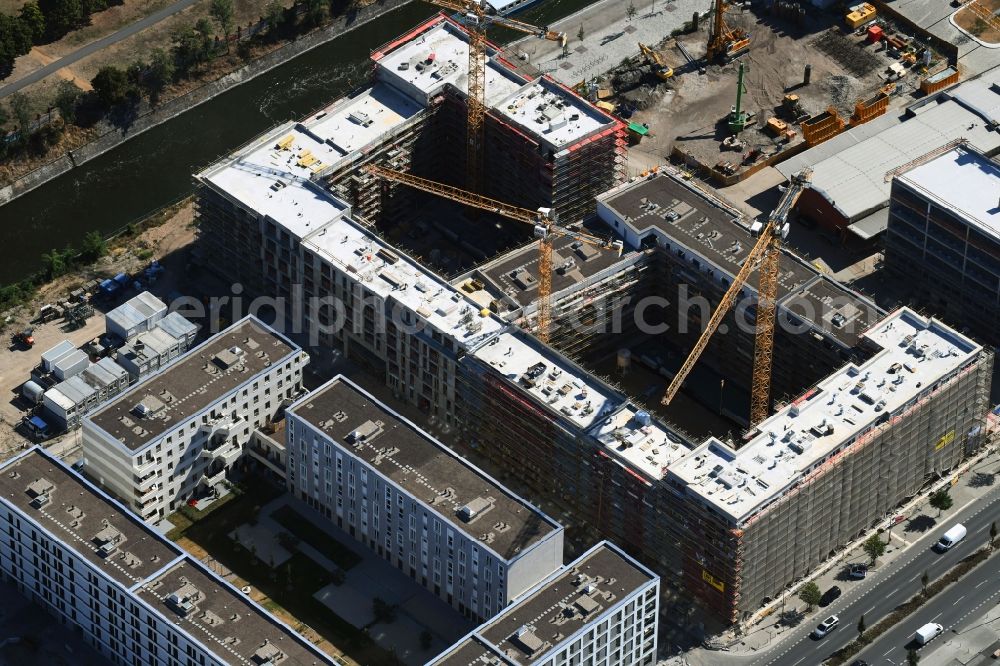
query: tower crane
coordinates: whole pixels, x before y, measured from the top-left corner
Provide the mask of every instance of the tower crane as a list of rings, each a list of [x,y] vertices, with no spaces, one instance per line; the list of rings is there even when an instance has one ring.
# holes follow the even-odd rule
[[[706,57],[706,62],[712,62],[718,59],[732,59],[749,49],[751,35],[741,28],[732,28],[724,21],[724,15],[729,5],[723,0],[715,0],[714,17],[713,27],[709,39]]]
[[[483,145],[483,131],[486,104],[485,100],[486,30],[491,24],[533,35],[551,41],[557,41],[564,47],[567,39],[565,33],[553,31],[499,15],[487,13],[482,0],[425,0],[425,2],[461,14],[469,35],[468,90],[467,101],[468,120],[467,125],[467,174],[466,189],[479,193],[482,187]]]
[[[760,229],[758,241],[750,251],[736,276],[709,320],[703,332],[668,387],[661,403],[666,406],[672,401],[726,315],[734,304],[753,271],[759,263],[758,295],[751,395],[750,424],[755,425],[767,417],[770,410],[770,387],[781,241],[787,234],[789,213],[812,177],[812,169],[805,169],[792,177],[778,204]]]
[[[550,208],[527,209],[515,206],[472,192],[424,178],[374,165],[368,165],[363,169],[368,173],[386,180],[392,181],[472,207],[499,215],[534,227],[534,234],[539,240],[539,282],[537,308],[538,316],[538,338],[548,344],[551,312],[552,240],[559,237],[568,237],[576,241],[606,249],[615,250],[621,255],[623,247],[622,241],[605,239],[558,225],[555,214]]]

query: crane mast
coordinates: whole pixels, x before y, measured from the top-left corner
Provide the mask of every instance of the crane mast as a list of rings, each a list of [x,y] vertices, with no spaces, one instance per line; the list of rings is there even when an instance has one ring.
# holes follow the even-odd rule
[[[783,236],[787,233],[788,215],[811,178],[812,170],[806,169],[791,178],[789,185],[762,228],[757,242],[748,254],[736,276],[713,313],[697,342],[667,388],[661,403],[666,406],[672,401],[729,311],[739,296],[759,261],[758,294],[752,380],[750,421],[753,426],[768,416],[770,409],[770,387],[781,243]]]

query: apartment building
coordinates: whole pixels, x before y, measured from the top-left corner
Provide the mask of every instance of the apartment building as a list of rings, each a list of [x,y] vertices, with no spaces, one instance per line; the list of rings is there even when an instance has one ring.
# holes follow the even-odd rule
[[[656,659],[659,577],[609,542],[601,542],[523,595],[518,602],[481,626],[430,662],[428,666],[510,665],[515,666],[558,666],[564,664],[591,664],[595,666],[636,666],[653,664]]]
[[[212,493],[244,453],[253,431],[270,423],[279,411],[302,393],[302,372],[309,358],[298,346],[250,315],[244,319],[212,337],[160,371],[103,406],[84,420],[82,445],[89,475],[145,520],[160,520],[191,498]]]
[[[384,405],[349,380],[340,375],[291,406],[286,413],[287,480],[289,491],[325,515],[328,519],[466,616],[479,621],[496,615],[516,597],[562,566],[563,534],[561,526]]]
[[[134,517],[132,513],[37,446],[4,463],[0,469],[0,524],[5,535],[0,540],[0,576],[16,585],[22,594],[46,608],[62,625],[80,630],[87,641],[112,664],[167,664],[173,666],[228,666],[234,663],[305,665],[332,664],[332,660],[229,584]]]
[[[1000,183],[1000,165],[970,146],[960,146],[898,175],[893,179],[890,197],[888,230],[885,239],[885,269],[901,278],[915,291],[919,301],[945,320],[965,324],[978,339],[994,344],[1000,343]]]

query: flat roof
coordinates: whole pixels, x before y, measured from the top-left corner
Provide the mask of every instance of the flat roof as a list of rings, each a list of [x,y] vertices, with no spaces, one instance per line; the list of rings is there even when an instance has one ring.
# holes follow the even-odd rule
[[[630,403],[626,403],[617,411],[603,421],[592,430],[591,435],[603,444],[606,450],[652,478],[658,480],[662,479],[671,465],[680,460],[695,447],[678,434],[654,418],[649,412],[642,410]]]
[[[798,317],[809,315],[809,319],[814,324],[848,347],[854,347],[868,328],[886,314],[873,302],[824,274],[816,274],[814,278],[791,291],[778,301],[779,306]]]
[[[156,610],[165,618],[198,640],[225,663],[259,664],[274,663],[291,666],[302,666],[333,663],[331,659],[320,653],[300,636],[277,621],[213,574],[208,574],[203,567],[188,555],[183,560],[137,590],[137,596]],[[278,651],[284,657],[278,660]]]
[[[303,122],[315,138],[334,146],[343,156],[356,151],[381,138],[420,112],[423,107],[390,86],[382,83],[376,83],[373,87],[367,88],[354,96],[341,99]]]
[[[532,664],[571,637],[576,632],[631,594],[658,578],[608,542],[602,542],[530,592],[518,598],[512,606],[480,627],[475,633],[519,664]]]
[[[760,424],[750,439],[737,452],[713,437],[669,470],[688,487],[688,491],[735,522],[742,524],[804,479],[816,463],[825,460],[867,431],[873,434],[875,425],[937,382],[964,367],[982,350],[980,346],[934,319],[923,318],[907,307],[894,312],[865,333],[864,337],[881,349],[862,365],[847,364]]]
[[[522,307],[530,306],[537,300],[539,275],[538,264],[538,243],[532,241],[503,255],[475,270],[496,289],[512,299]],[[582,282],[626,259],[613,250],[606,250],[576,241],[567,236],[559,236],[552,241],[552,293],[557,294]]]
[[[458,457],[445,446],[388,408],[345,377],[338,376],[292,406],[288,411],[307,421],[354,455],[377,467],[379,472],[411,494],[435,509],[461,531],[510,560],[560,528],[553,521],[466,461]],[[348,435],[370,422],[381,422],[381,430],[360,442],[349,442]],[[478,506],[478,513],[467,522],[458,513],[468,505]],[[481,540],[482,534],[491,534],[490,540]],[[333,418],[339,413],[345,418]]]
[[[668,168],[663,168],[657,174],[616,188],[601,196],[600,200],[637,232],[656,229],[668,239],[698,255],[731,278],[737,274],[757,239],[748,229],[738,222],[740,215],[720,201],[686,183]],[[873,303],[828,278],[817,280],[818,272],[785,248],[781,255],[778,285],[778,303],[798,314],[813,312],[820,314],[811,322],[845,346],[851,347],[857,342],[859,330],[853,327],[835,326],[828,320],[835,315],[821,299],[835,296],[838,306],[850,312],[882,313]],[[759,273],[755,270],[747,280],[746,289],[756,294]],[[794,305],[800,301],[811,301],[808,311]]]
[[[341,219],[326,227],[303,242],[303,247],[336,265],[345,273],[382,298],[398,302],[413,312],[430,326],[454,339],[462,347],[473,347],[501,330],[504,324],[490,313],[483,314],[482,308],[474,303],[459,291],[394,247],[387,245],[367,230],[349,220]]]
[[[5,463],[0,470],[0,499],[48,530],[66,548],[75,552],[111,578],[128,588],[147,579],[182,554],[181,550],[169,544],[161,536],[53,457],[37,447]],[[37,507],[39,493],[48,499],[43,505]],[[99,551],[104,543],[109,543],[106,556]]]
[[[299,124],[287,123],[258,138],[229,157],[198,174],[197,178],[223,191],[257,214],[268,217],[300,239],[340,216],[346,208],[345,204],[334,197],[320,185],[310,180],[314,175],[341,158],[341,154],[331,145],[326,144],[311,135]]]
[[[620,404],[621,398],[591,374],[532,337],[519,331],[508,330],[474,351],[474,356],[491,367],[509,382],[532,396],[539,405],[544,406],[584,429],[605,418]]]
[[[478,636],[472,635],[451,646],[450,648],[430,662],[434,666],[486,666],[512,663],[510,661],[501,657],[494,648]]]
[[[501,117],[527,131],[531,136],[539,138],[542,142],[556,149],[562,149],[604,129],[614,127],[618,122],[546,76],[527,84],[506,98],[493,104],[494,109]]]
[[[399,43],[389,50],[375,56],[381,78],[405,91],[411,88],[429,97],[438,92],[447,84],[453,85],[463,93],[468,94],[468,66],[469,50],[467,32],[449,18],[440,15],[418,28],[418,33]],[[511,69],[496,60],[496,50],[490,46],[487,50],[485,89],[487,105],[492,106],[511,95],[525,84],[526,80]]]
[[[214,336],[177,359],[159,372],[132,387],[86,419],[109,434],[135,453],[165,433],[266,371],[271,366],[299,350],[276,332],[254,318],[248,317]],[[151,400],[153,404],[147,416],[140,416],[134,411],[139,403]],[[226,358],[222,358],[235,348],[241,350]]]
[[[974,226],[1000,241],[1000,165],[978,152],[959,147],[897,176],[904,183],[922,193],[942,208],[958,213]]]
[[[148,291],[144,291],[109,312],[105,316],[107,321],[112,321],[123,329],[129,329],[157,314],[162,315],[167,311],[167,305]]]

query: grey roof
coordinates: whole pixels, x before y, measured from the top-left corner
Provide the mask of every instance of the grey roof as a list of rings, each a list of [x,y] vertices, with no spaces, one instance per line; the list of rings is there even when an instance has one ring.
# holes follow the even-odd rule
[[[248,317],[214,336],[150,377],[134,386],[87,419],[133,451],[137,451],[160,436],[247,383],[299,349],[273,330],[255,319]],[[155,415],[141,417],[132,413],[133,408],[146,397],[154,397],[167,405]],[[242,352],[241,363],[221,365],[215,357],[237,346]]]
[[[275,657],[279,651],[284,657],[273,661],[281,666],[304,666],[334,663],[297,634],[226,585],[189,556],[137,590],[137,595],[170,621],[208,647],[223,663],[238,664],[268,664],[268,656]]]
[[[417,498],[432,506],[458,529],[477,540],[482,534],[493,533],[493,540],[485,545],[507,559],[514,559],[519,552],[531,546],[557,529],[542,513],[454,454],[442,444],[400,417],[345,378],[338,376],[291,407],[289,411],[315,426],[352,454],[377,467],[381,473]],[[379,433],[369,435],[360,446],[348,440],[349,434],[377,421],[384,423]],[[475,509],[477,514],[468,523],[459,516],[464,507]],[[476,500],[493,500],[489,509]],[[500,522],[507,526],[501,530],[495,528]]]
[[[989,155],[1000,148],[1000,132],[989,129],[987,119],[977,111],[995,115],[1000,99],[1000,67],[982,77],[966,82],[950,90],[916,103],[900,114],[890,114],[845,132],[775,166],[787,178],[809,165],[813,168],[811,188],[823,196],[848,220],[855,221],[887,205],[891,183],[884,180],[887,173],[956,139],[965,138],[975,147]]]
[[[89,356],[83,351],[76,349],[58,358],[53,365],[53,371],[65,373],[72,370],[76,367],[80,367],[80,371],[87,366],[83,363],[89,364]]]
[[[168,307],[161,301],[147,291],[139,294],[106,314],[106,320],[109,324],[113,322],[123,330],[128,330],[154,317],[162,317]]]
[[[177,340],[182,340],[188,336],[192,336],[197,332],[198,326],[184,318],[183,316],[176,312],[170,312],[162,319],[156,323],[156,328],[161,329]]]
[[[96,363],[88,367],[83,373],[85,379],[93,386],[103,388],[111,385],[127,377],[128,373],[120,366],[111,359],[106,357],[101,359]]]
[[[879,209],[848,226],[849,231],[850,231],[863,240],[868,240],[880,234],[886,230],[888,225],[889,210],[887,206]]]
[[[147,579],[182,553],[131,514],[98,492],[89,484],[40,449],[36,448],[2,466],[0,470],[0,501],[14,507],[49,531],[64,547],[77,553],[111,578],[128,587]],[[120,535],[113,552],[101,555],[98,533],[104,536],[116,534]],[[46,490],[47,503],[38,506],[37,491]]]
[[[48,350],[42,353],[41,358],[46,367],[51,367],[57,360],[76,349],[75,345],[68,340],[63,340]]]
[[[50,390],[57,391],[70,400],[73,404],[78,405],[83,404],[95,394],[97,390],[78,375],[59,383]]]

